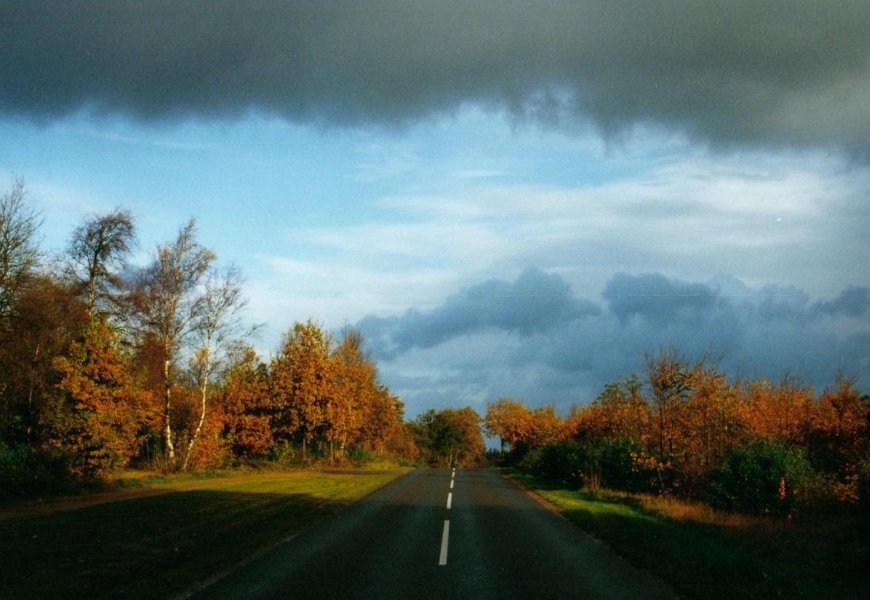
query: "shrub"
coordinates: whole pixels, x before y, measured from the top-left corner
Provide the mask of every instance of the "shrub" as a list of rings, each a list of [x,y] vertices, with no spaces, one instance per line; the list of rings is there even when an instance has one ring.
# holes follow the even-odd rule
[[[571,442],[564,442],[546,446],[528,451],[520,462],[519,467],[525,471],[550,480],[566,483],[572,486],[581,487],[584,483],[583,472],[587,463],[587,453],[581,445]]]
[[[71,490],[74,484],[70,470],[68,458],[58,452],[50,453],[26,445],[10,446],[0,442],[0,497],[15,497],[28,496],[46,493],[58,493]]]
[[[287,440],[280,440],[274,445],[269,454],[268,458],[272,461],[283,467],[288,467],[296,465],[299,461],[300,457],[294,445]]]
[[[373,462],[376,458],[374,454],[366,449],[352,447],[346,448],[346,456],[352,463],[360,465]]]
[[[645,491],[649,489],[652,472],[642,466],[636,458],[642,454],[642,446],[630,440],[623,439],[589,442],[565,442],[549,445],[529,451],[520,462],[520,468],[525,471],[544,478],[577,487],[585,486],[591,488],[605,487],[627,491]]]
[[[734,447],[729,454],[724,465],[712,474],[710,487],[711,503],[727,509],[753,514],[773,513],[778,514],[790,514],[805,497],[815,479],[814,473],[805,453],[801,448],[776,440],[765,440]]]
[[[607,488],[634,492],[649,491],[654,472],[642,466],[637,458],[643,454],[643,446],[629,439],[614,439],[597,442],[590,449],[588,462],[596,467],[600,485]]]

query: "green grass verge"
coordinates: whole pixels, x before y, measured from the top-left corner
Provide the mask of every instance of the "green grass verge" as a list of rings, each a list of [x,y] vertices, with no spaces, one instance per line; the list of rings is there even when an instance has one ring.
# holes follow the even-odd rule
[[[745,519],[745,523],[724,522],[720,524],[672,518],[660,511],[647,509],[638,498],[551,488],[545,484],[527,479],[523,482],[557,507],[570,520],[603,541],[632,563],[657,575],[670,584],[682,597],[704,599],[736,599],[803,598],[848,599],[867,598],[870,593],[870,557],[867,537],[847,523],[804,524]]]
[[[306,527],[322,517],[356,501],[406,472],[405,468],[379,471],[339,472],[238,473],[206,478],[197,477],[159,478],[139,481],[137,485],[150,490],[156,487],[168,493],[26,518],[13,518],[0,521],[0,597],[7,600],[131,598],[167,598],[239,562],[257,550],[277,542]]]

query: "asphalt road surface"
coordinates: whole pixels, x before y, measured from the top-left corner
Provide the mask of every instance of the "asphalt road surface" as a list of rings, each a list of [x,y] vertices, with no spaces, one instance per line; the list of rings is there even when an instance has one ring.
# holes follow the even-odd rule
[[[200,590],[196,599],[392,599],[415,598],[480,600],[490,598],[616,599],[675,598],[676,594],[656,578],[637,570],[588,535],[545,508],[500,475],[488,469],[424,470],[413,471],[348,509],[325,520]]]

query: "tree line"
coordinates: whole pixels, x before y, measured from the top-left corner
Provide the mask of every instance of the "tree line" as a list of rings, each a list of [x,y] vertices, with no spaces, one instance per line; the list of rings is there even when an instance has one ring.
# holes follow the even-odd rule
[[[661,494],[706,501],[723,508],[745,512],[790,514],[802,508],[858,507],[866,515],[870,506],[870,396],[861,393],[851,380],[841,377],[836,385],[816,396],[815,390],[787,378],[776,385],[766,380],[732,381],[704,359],[693,363],[683,358],[671,347],[648,357],[644,376],[610,383],[591,404],[574,408],[569,418],[559,418],[551,407],[533,409],[507,397],[488,403],[484,424],[489,435],[500,438],[506,459],[532,473],[576,486]]]
[[[219,265],[216,253],[199,242],[194,219],[181,226],[175,238],[157,246],[144,267],[132,267],[129,260],[138,243],[133,214],[121,208],[87,218],[72,231],[64,256],[50,258],[39,246],[40,214],[27,204],[25,185],[18,180],[0,201],[0,495],[49,490],[69,482],[96,480],[130,464],[170,471],[206,468],[259,459],[286,463],[388,456],[439,463],[456,462],[484,453],[479,416],[459,412],[465,420],[447,411],[431,411],[410,424],[404,422],[404,403],[379,381],[376,363],[364,349],[362,334],[350,327],[334,336],[312,321],[294,323],[273,358],[264,362],[249,342],[255,330],[244,323],[244,279],[238,267]],[[470,433],[473,420],[479,446],[458,450],[455,429]]]

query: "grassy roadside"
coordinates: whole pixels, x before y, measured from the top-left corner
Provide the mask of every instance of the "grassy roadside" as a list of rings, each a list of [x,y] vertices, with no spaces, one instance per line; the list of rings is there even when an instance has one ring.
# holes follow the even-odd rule
[[[140,478],[127,481],[124,485],[143,489],[142,497],[33,516],[0,520],[0,598],[36,600],[43,598],[167,598],[231,566],[257,550],[280,541],[330,513],[356,501],[409,470],[395,469],[330,472],[239,472],[208,477]]]
[[[603,492],[593,493],[556,488],[513,474],[526,486],[557,507],[564,516],[604,542],[635,565],[654,573],[673,586],[682,597],[703,599],[768,598],[814,598],[847,599],[866,598],[870,585],[870,542],[852,523],[848,521],[800,523],[723,514],[704,507],[647,497],[637,497]]]

